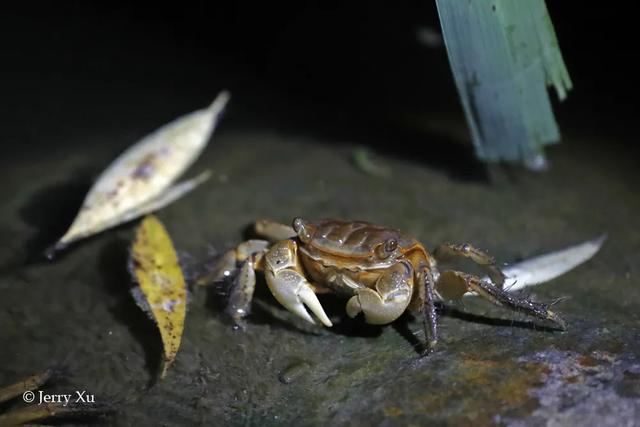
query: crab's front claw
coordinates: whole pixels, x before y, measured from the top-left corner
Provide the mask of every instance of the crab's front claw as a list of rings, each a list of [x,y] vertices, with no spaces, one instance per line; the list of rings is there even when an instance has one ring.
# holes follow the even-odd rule
[[[373,290],[368,288],[364,288],[358,291],[356,295],[350,298],[346,306],[347,315],[353,318],[357,316],[360,312],[364,313],[366,323],[377,325],[382,325],[391,323],[403,314],[409,304],[410,294],[402,294],[393,296],[390,298],[383,299],[380,294]]]
[[[392,322],[402,315],[407,308],[411,300],[412,293],[411,278],[413,274],[413,270],[407,265],[400,263],[393,267],[384,275],[379,278],[374,289],[366,288],[361,288],[357,289],[356,293],[348,302],[346,308],[347,314],[352,318],[363,312],[365,316],[365,321],[370,324],[380,325],[387,324]]]
[[[322,324],[328,327],[332,327],[332,322],[330,321],[311,286],[301,274],[294,270],[290,269],[284,269],[275,273],[271,271],[266,271],[266,280],[270,290],[278,302],[290,311],[311,323],[315,324],[315,322],[306,309],[305,304],[314,315],[320,320]]]

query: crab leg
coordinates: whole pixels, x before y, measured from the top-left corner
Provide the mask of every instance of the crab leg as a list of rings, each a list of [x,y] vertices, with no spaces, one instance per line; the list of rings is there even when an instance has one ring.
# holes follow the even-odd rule
[[[547,304],[537,303],[521,298],[475,276],[458,271],[448,270],[441,273],[436,285],[436,289],[439,295],[446,299],[454,299],[462,297],[468,291],[472,291],[496,305],[503,306],[512,310],[521,312],[531,316],[550,321],[557,325],[562,330],[566,329],[566,324],[560,317],[549,309]]]
[[[234,249],[227,251],[215,264],[214,268],[209,272],[196,280],[196,284],[204,286],[223,280],[234,275],[238,269],[238,263],[244,262],[255,254],[264,253],[269,245],[269,241],[253,239],[243,242]]]
[[[289,239],[294,237],[297,235],[294,229],[289,225],[287,225],[270,220],[264,219],[255,222],[254,227],[254,231],[261,237],[273,242]]]
[[[435,347],[438,340],[437,317],[435,303],[436,299],[435,290],[435,283],[431,270],[425,269],[423,276],[425,286],[421,286],[424,290],[424,302],[422,306],[423,321],[423,325],[425,333],[425,340],[426,344],[425,353],[430,353]]]
[[[438,247],[433,254],[438,262],[445,262],[457,257],[467,258],[479,265],[483,266],[488,272],[488,274],[494,284],[500,287],[504,284],[505,279],[505,275],[496,264],[495,259],[486,252],[479,249],[468,243],[461,244],[445,244]]]
[[[235,275],[230,291],[227,306],[225,311],[233,320],[237,328],[245,329],[244,317],[248,315],[253,297],[256,281],[255,270],[270,243],[263,240],[249,240],[242,243],[235,248],[225,253],[215,266],[212,271],[196,280],[196,284],[205,286]]]
[[[229,315],[233,320],[236,326],[241,329],[245,330],[245,323],[243,318],[247,316],[249,312],[254,293],[256,280],[254,267],[252,261],[247,261],[242,264],[239,272],[236,277],[230,293],[225,313]]]
[[[255,288],[256,278],[255,271],[256,267],[260,262],[268,246],[268,242],[261,240],[249,240],[242,243],[233,251],[234,257],[234,267],[237,262],[242,263],[240,269],[235,277],[233,286],[231,289],[228,302],[225,311],[233,320],[236,326],[245,330],[245,323],[243,319],[249,314]],[[225,277],[232,274],[233,270],[220,270]],[[229,255],[225,255],[222,262],[228,262],[230,258]],[[228,265],[225,267],[232,267]]]

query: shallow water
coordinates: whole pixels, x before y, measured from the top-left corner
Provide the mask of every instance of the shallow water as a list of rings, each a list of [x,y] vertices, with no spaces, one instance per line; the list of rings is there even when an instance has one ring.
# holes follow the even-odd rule
[[[539,425],[545,422],[586,425],[631,425],[640,415],[640,230],[637,226],[640,196],[634,184],[636,161],[621,145],[569,132],[565,143],[548,151],[552,169],[544,174],[520,173],[494,169],[487,172],[472,160],[468,149],[455,146],[411,154],[410,138],[398,133],[376,159],[393,170],[390,178],[368,176],[350,161],[354,149],[364,141],[346,138],[338,144],[326,134],[266,127],[245,130],[232,119],[221,127],[189,176],[209,167],[215,176],[197,190],[159,213],[179,250],[201,259],[213,248],[223,250],[242,240],[244,228],[259,217],[287,221],[296,216],[362,219],[400,228],[420,238],[430,249],[443,242],[471,241],[505,261],[517,260],[609,233],[608,241],[594,259],[562,277],[530,290],[533,299],[549,302],[567,296],[556,308],[569,323],[568,332],[547,331],[544,326],[476,299],[442,307],[440,348],[430,357],[419,359],[417,349],[422,338],[421,321],[408,315],[389,327],[368,326],[344,316],[343,301],[323,299],[336,326],[330,330],[311,327],[278,306],[262,284],[246,333],[234,331],[222,313],[223,296],[214,289],[195,289],[188,312],[183,341],[177,360],[164,381],[156,381],[161,355],[160,335],[128,294],[127,250],[135,222],[77,244],[50,264],[40,257],[41,251],[58,237],[71,220],[93,177],[130,141],[145,133],[137,127],[95,139],[123,141],[120,146],[70,144],[53,149],[19,153],[3,163],[0,217],[0,266],[0,384],[6,384],[56,364],[66,366],[71,377],[46,388],[52,393],[72,393],[79,388],[95,395],[96,401],[112,405],[117,412],[101,421],[115,425],[187,424],[265,425],[296,424],[400,425],[434,423],[440,425]]]

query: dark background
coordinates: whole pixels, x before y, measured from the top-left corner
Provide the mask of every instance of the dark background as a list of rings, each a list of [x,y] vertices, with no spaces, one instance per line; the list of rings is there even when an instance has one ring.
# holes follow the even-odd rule
[[[76,136],[134,127],[143,133],[185,112],[206,105],[221,88],[229,88],[234,96],[224,125],[251,128],[269,127],[287,131],[320,132],[337,140],[359,139],[367,144],[367,135],[394,132],[398,117],[448,113],[462,117],[444,48],[428,48],[417,42],[416,29],[425,26],[440,32],[434,0],[412,2],[309,2],[281,3],[193,1],[174,3],[134,3],[70,1],[58,2],[17,2],[2,6],[0,20],[2,146],[13,148],[4,154],[54,149],[59,145],[81,140]],[[585,132],[633,143],[635,131],[638,46],[633,12],[614,6],[601,7],[601,3],[549,1],[548,5],[574,85],[568,100],[556,108],[562,131]],[[81,143],[92,144],[90,136]]]

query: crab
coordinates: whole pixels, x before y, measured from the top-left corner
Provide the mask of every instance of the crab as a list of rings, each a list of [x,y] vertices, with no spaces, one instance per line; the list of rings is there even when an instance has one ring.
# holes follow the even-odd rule
[[[310,323],[317,324],[316,319],[324,326],[331,327],[332,323],[316,295],[331,292],[346,298],[346,314],[353,318],[362,313],[367,324],[380,325],[392,323],[408,310],[419,311],[422,315],[425,334],[425,353],[431,353],[438,340],[437,301],[460,299],[467,292],[474,293],[494,304],[550,322],[560,329],[565,329],[565,322],[545,304],[519,297],[503,289],[505,277],[492,256],[468,243],[440,245],[431,255],[417,239],[397,230],[366,222],[331,219],[311,220],[296,217],[290,226],[266,220],[255,222],[255,232],[264,239],[247,240],[224,254],[213,275],[214,281],[226,277],[235,277],[226,311],[238,327],[245,328],[244,319],[249,312],[256,282],[256,271],[263,271],[268,286],[275,299],[288,310]],[[440,270],[438,264],[458,257],[469,259],[487,270],[489,280],[454,269]]]

